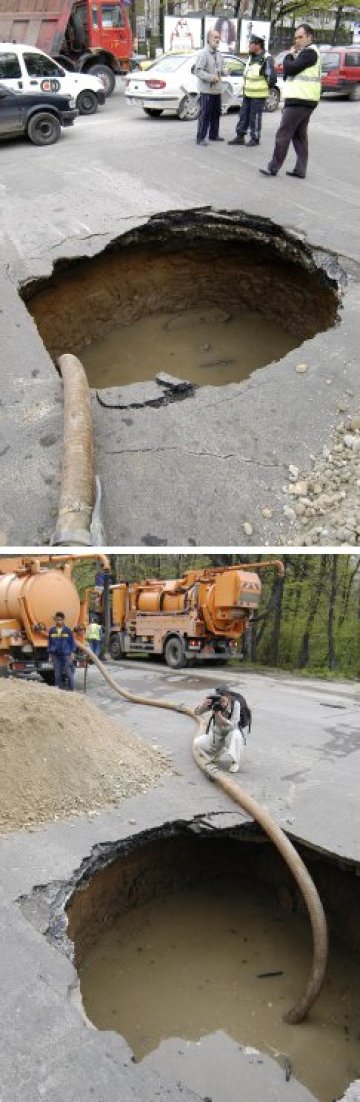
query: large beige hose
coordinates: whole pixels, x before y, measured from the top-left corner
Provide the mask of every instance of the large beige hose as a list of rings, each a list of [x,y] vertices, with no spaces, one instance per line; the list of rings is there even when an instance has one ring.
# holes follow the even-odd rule
[[[56,530],[50,542],[54,545],[92,545],[90,530],[94,500],[94,466],[90,392],[85,372],[81,363],[74,355],[65,354],[59,357],[58,363],[63,383],[64,403],[63,453],[61,487]]]
[[[219,771],[214,764],[206,762],[197,747],[193,744],[193,756],[196,763],[207,776],[213,781],[259,824],[263,830],[275,845],[291,871],[300,889],[310,917],[313,937],[313,955],[310,973],[305,990],[293,1007],[283,1016],[288,1023],[295,1024],[301,1022],[307,1015],[319,994],[325,978],[327,961],[328,945],[326,918],[318,892],[302,860],[291,842],[266,809],[260,805],[243,789]],[[111,688],[125,699],[138,704],[171,710],[191,717],[198,725],[202,726],[202,720],[192,709],[167,701],[163,701],[133,694],[120,687],[95,654],[85,644],[78,644],[79,648],[94,662]]]

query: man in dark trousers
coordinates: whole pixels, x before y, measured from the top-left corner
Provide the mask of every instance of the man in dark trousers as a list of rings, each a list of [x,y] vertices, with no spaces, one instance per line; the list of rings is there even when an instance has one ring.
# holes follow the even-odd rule
[[[209,31],[207,37],[207,44],[204,49],[200,51],[196,61],[194,70],[197,77],[200,102],[200,114],[198,120],[197,137],[196,141],[198,145],[204,146],[208,145],[207,134],[210,141],[224,141],[219,135],[219,126],[221,111],[221,77],[224,70],[224,60],[219,50],[220,34],[214,31]]]
[[[64,681],[65,675],[67,679],[67,686],[70,691],[74,691],[74,654],[76,646],[74,636],[71,630],[65,623],[65,617],[62,611],[55,613],[54,617],[55,625],[49,630],[48,637],[48,651],[49,657],[53,664],[55,676],[55,686],[60,689],[66,688]]]
[[[251,35],[249,46],[249,55],[244,72],[243,98],[237,124],[235,137],[228,142],[229,145],[244,145],[246,132],[250,130],[250,139],[246,144],[251,147],[259,145],[261,132],[263,110],[269,93],[269,88],[276,86],[276,75],[273,60],[270,55],[265,53],[265,40],[259,36]]]
[[[284,105],[281,124],[276,134],[273,154],[267,168],[258,170],[265,176],[276,176],[286,157],[290,143],[292,141],[296,154],[295,168],[286,172],[289,177],[305,178],[307,169],[308,155],[308,127],[311,115],[320,100],[321,90],[321,67],[320,54],[313,42],[313,31],[309,24],[305,23],[296,28],[293,45],[283,61],[285,107]]]

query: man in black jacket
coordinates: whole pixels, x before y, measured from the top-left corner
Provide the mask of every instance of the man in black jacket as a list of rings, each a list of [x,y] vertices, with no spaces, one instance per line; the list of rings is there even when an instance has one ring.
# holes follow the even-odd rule
[[[287,171],[287,175],[305,179],[308,159],[308,127],[311,115],[320,100],[321,90],[321,67],[319,51],[313,43],[313,32],[309,24],[305,23],[295,29],[294,44],[284,59],[283,64],[285,87],[284,93],[285,101],[281,124],[276,134],[273,154],[267,168],[258,170],[265,176],[276,176],[284,162],[291,140],[296,154],[295,169]]]

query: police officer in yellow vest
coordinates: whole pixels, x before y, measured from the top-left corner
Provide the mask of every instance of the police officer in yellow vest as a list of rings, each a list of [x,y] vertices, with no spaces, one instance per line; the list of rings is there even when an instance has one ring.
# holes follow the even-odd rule
[[[102,629],[101,625],[97,620],[93,619],[89,624],[86,630],[86,641],[88,642],[93,653],[99,657],[101,651],[102,637]]]
[[[250,130],[250,140],[246,143],[249,147],[259,145],[261,132],[262,114],[269,92],[269,88],[276,86],[276,75],[272,57],[265,53],[265,40],[255,34],[250,37],[249,48],[249,55],[244,72],[244,79],[243,98],[236,130],[236,136],[227,143],[231,145],[244,145],[246,132]]]
[[[285,106],[282,115],[282,121],[276,135],[273,154],[267,168],[258,170],[265,176],[276,176],[286,157],[291,141],[296,154],[296,163],[292,170],[287,171],[288,176],[305,178],[307,169],[308,155],[308,127],[311,115],[320,100],[321,90],[321,63],[319,51],[313,43],[313,31],[309,24],[305,23],[297,27],[294,36],[294,45],[283,60]]]

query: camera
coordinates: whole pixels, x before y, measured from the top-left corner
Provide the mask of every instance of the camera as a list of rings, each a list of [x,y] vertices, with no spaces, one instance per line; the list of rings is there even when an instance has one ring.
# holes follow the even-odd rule
[[[222,706],[221,703],[221,699],[219,695],[215,694],[210,698],[211,700],[211,707],[213,712],[217,712],[221,711]]]

